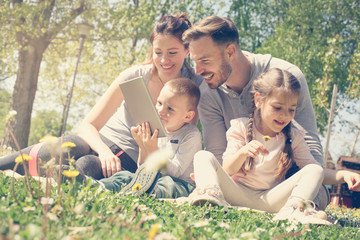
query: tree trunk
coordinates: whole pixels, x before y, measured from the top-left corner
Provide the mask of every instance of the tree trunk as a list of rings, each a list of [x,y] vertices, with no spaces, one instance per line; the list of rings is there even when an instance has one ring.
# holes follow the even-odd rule
[[[31,115],[36,92],[41,61],[44,53],[54,36],[78,16],[86,9],[85,0],[81,0],[79,7],[70,11],[68,16],[63,18],[60,22],[56,23],[53,28],[49,28],[49,24],[56,1],[54,0],[49,0],[45,7],[41,12],[41,17],[36,11],[31,24],[38,29],[44,29],[47,31],[38,35],[40,36],[35,38],[33,34],[27,35],[26,32],[17,32],[16,36],[20,47],[18,54],[20,54],[18,58],[19,62],[17,76],[10,105],[10,110],[15,110],[17,113],[14,120],[10,125],[11,130],[5,127],[2,144],[16,149],[14,141],[11,137],[9,131],[13,132],[16,139],[21,149],[27,146],[30,129],[31,119]],[[19,0],[13,0],[14,7],[21,7],[23,1]],[[25,18],[20,20],[25,23]],[[39,4],[43,4],[43,1],[39,1]]]
[[[27,146],[30,129],[31,117],[32,109],[37,87],[39,72],[43,54],[49,43],[43,40],[36,39],[26,46],[22,46],[19,50],[19,63],[16,81],[10,105],[10,109],[17,112],[15,119],[10,125],[15,137],[19,144],[20,148],[23,148]],[[6,128],[4,133],[3,140],[4,145],[10,146],[14,149],[16,149],[15,143],[10,136],[9,129]]]

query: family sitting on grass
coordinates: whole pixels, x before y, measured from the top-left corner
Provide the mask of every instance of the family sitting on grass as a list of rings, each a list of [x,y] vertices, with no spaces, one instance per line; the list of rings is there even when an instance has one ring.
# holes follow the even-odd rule
[[[346,182],[350,190],[360,191],[360,176],[354,172],[323,169],[321,144],[317,134],[315,117],[305,77],[297,67],[283,60],[268,55],[254,54],[240,50],[238,31],[231,20],[214,16],[206,18],[192,27],[185,14],[160,17],[150,37],[151,48],[148,60],[142,65],[135,66],[122,72],[83,121],[76,135],[65,136],[63,142],[72,142],[76,145],[69,153],[76,161],[76,168],[94,183],[116,192],[139,195],[146,193],[158,198],[172,198],[187,197],[188,202],[195,205],[211,204],[225,207],[240,206],[275,213],[274,220],[288,219],[296,222],[330,225],[324,210],[329,201],[322,184],[336,184]],[[158,139],[156,130],[151,134],[148,122],[135,126],[118,84],[140,76],[144,79],[167,133],[166,137]],[[39,158],[44,162],[52,157],[45,142],[21,150],[33,157],[35,164]],[[18,152],[0,159],[0,170],[13,169]],[[151,165],[153,157],[164,158],[167,163],[162,172]],[[199,115],[202,124],[204,144],[206,151],[202,150],[201,134],[196,127]],[[195,65],[195,73],[186,60],[189,54]],[[33,175],[43,175],[42,169],[38,174],[36,166]],[[17,172],[24,175],[24,169],[20,167]]]

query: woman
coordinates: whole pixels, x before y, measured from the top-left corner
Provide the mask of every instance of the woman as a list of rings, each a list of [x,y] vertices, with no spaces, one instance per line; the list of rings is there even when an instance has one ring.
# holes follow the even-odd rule
[[[138,147],[131,135],[130,127],[135,125],[126,107],[122,93],[119,87],[120,82],[129,80],[138,76],[142,76],[146,83],[154,104],[160,92],[166,82],[172,79],[180,77],[186,77],[200,85],[202,79],[200,76],[196,76],[185,60],[189,53],[188,46],[182,42],[182,35],[191,25],[185,14],[163,16],[156,23],[150,38],[151,45],[149,57],[144,64],[132,67],[121,73],[117,79],[113,82],[99,101],[85,118],[77,131],[78,135],[65,136],[64,141],[74,142],[77,146],[71,149],[70,153],[76,160],[77,167],[82,169],[85,174],[97,179],[110,176],[123,169],[133,172],[137,170]],[[51,157],[48,148],[40,144],[26,148],[21,152],[30,154],[36,160],[38,156],[42,161],[48,161]],[[13,168],[15,164],[14,160],[20,153],[17,153],[0,159],[0,170]],[[19,168],[18,172],[23,174],[23,169]],[[34,175],[37,175],[36,170]]]

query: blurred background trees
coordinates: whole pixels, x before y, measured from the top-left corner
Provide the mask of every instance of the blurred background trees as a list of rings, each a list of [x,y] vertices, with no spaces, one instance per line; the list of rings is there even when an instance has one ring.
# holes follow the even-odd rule
[[[154,0],[150,1],[140,0],[127,1],[123,0],[56,1],[52,0],[24,1],[0,1],[0,129],[4,129],[4,119],[10,106],[18,112],[17,123],[13,127],[23,146],[37,142],[42,135],[58,133],[60,127],[62,114],[75,66],[79,43],[79,35],[75,23],[86,21],[95,27],[86,39],[79,67],[69,115],[67,133],[74,133],[79,122],[120,72],[131,65],[144,62],[149,46],[148,37],[151,32],[153,23],[163,15],[186,11],[194,24],[204,17],[216,14],[229,17],[236,23],[240,33],[240,45],[243,50],[260,53],[268,53],[296,64],[305,74],[312,98],[320,133],[325,134],[333,85],[337,84],[339,89],[337,106],[341,108],[335,119],[334,138],[344,141],[340,134],[352,131],[360,122],[359,96],[360,82],[360,49],[359,45],[360,33],[360,0],[237,0],[229,1],[213,0],[209,1],[199,0]],[[37,66],[39,74],[37,80],[24,80],[22,86],[16,83],[21,76],[22,51],[30,51],[32,44],[41,44],[40,64],[30,61],[24,61],[27,68],[34,70]],[[353,142],[349,139],[346,148],[350,148]],[[0,137],[6,137],[6,132],[0,131]],[[12,145],[8,140],[6,145]]]

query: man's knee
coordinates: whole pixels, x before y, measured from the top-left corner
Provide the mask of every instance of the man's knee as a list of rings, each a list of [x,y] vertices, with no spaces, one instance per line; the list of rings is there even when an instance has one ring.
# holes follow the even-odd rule
[[[330,197],[328,189],[324,186],[326,185],[321,185],[319,192],[314,201],[317,205],[319,210],[325,210],[328,205],[330,202]]]

